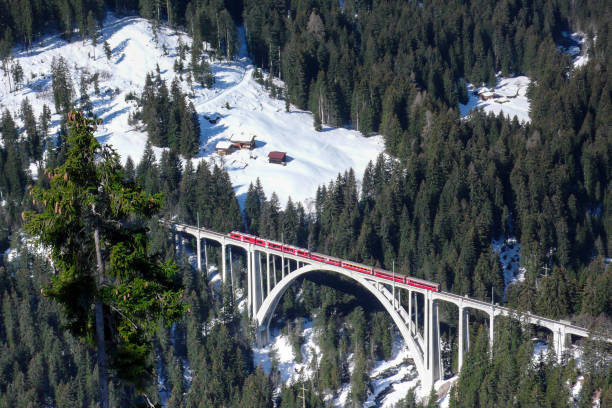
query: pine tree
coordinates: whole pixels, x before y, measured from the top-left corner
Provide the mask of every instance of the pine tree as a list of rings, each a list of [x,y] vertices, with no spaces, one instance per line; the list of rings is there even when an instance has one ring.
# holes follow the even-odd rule
[[[87,17],[87,30],[88,34],[90,37],[92,42],[93,54],[93,58],[95,61],[95,52],[97,44],[98,38],[97,26],[97,22],[92,11],[93,10],[90,10]]]
[[[11,70],[11,74],[13,78],[14,86],[14,91],[15,91],[19,90],[19,86],[22,81],[23,81],[24,77],[23,69],[20,64],[17,60],[13,65]]]
[[[107,61],[110,61],[112,55],[112,51],[110,45],[106,39],[103,44],[103,47],[105,55],[107,59]]]
[[[134,183],[136,179],[135,165],[131,156],[128,156],[124,167],[124,180],[128,185]]]
[[[88,94],[88,80],[85,73],[83,72],[80,78],[80,88],[79,86],[80,94],[80,104],[82,109],[89,114],[93,111],[93,106]]]
[[[149,195],[141,190],[124,184],[118,156],[109,146],[102,147],[93,136],[97,124],[73,111],[69,116],[68,154],[64,165],[49,171],[50,189],[36,187],[31,190],[35,205],[39,206],[41,212],[29,212],[24,215],[28,232],[36,236],[42,244],[50,246],[52,259],[57,270],[51,284],[43,289],[43,294],[61,303],[67,323],[66,327],[76,336],[94,342],[98,358],[100,405],[105,408],[109,406],[109,383],[107,367],[111,368],[121,380],[133,385],[147,398],[144,390],[152,369],[148,361],[152,347],[150,336],[156,331],[159,321],[174,321],[180,317],[185,307],[181,302],[181,291],[172,280],[177,270],[173,263],[160,263],[148,253],[148,242],[146,231],[141,220],[152,216],[161,205],[161,197]]]
[[[22,101],[21,108],[21,116],[27,135],[27,143],[29,156],[35,160],[40,160],[42,157],[42,147],[40,135],[36,122],[32,108],[27,97]]]
[[[48,129],[50,124],[51,116],[51,111],[48,105],[44,104],[43,107],[42,112],[39,119],[41,134],[42,132],[43,139],[46,139],[48,136]]]
[[[53,58],[51,66],[52,85],[56,112],[59,113],[66,113],[71,109],[72,105],[73,88],[70,76],[68,65],[65,59],[60,56],[59,59]]]
[[[316,110],[313,115],[313,125],[315,130],[319,132],[322,130],[322,126],[320,114],[319,114],[318,110]]]

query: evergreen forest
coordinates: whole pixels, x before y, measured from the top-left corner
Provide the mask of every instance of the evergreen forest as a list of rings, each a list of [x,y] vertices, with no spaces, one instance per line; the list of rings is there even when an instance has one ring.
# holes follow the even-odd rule
[[[386,151],[360,175],[350,170],[318,188],[312,209],[291,200],[282,208],[276,195],[266,196],[259,180],[250,186],[242,211],[226,171],[220,166],[181,160],[199,154],[200,130],[196,109],[177,83],[166,84],[157,71],[149,74],[141,94],[130,96],[138,103],[131,124],[147,132],[149,141],[142,157],[128,158],[121,170],[124,183],[164,197],[159,215],[148,221],[150,244],[147,254],[177,263],[176,284],[182,286],[188,312],[171,327],[160,326],[154,335],[146,393],[169,407],[270,407],[323,407],[343,383],[350,383],[349,407],[363,406],[369,389],[367,371],[377,360],[389,358],[395,333],[390,319],[375,302],[344,281],[331,285],[323,274],[301,279],[286,293],[277,311],[277,326],[290,337],[294,350],[300,350],[304,317],[312,318],[321,348],[316,375],[291,386],[282,385],[276,366],[269,375],[253,364],[254,333],[246,314],[240,312],[228,286],[216,287],[188,261],[195,243],[164,228],[157,217],[171,218],[224,232],[239,230],[329,254],[438,282],[443,290],[578,324],[598,332],[612,334],[612,7],[603,0],[346,1],[308,0],[0,0],[0,66],[4,79],[19,84],[19,68],[11,59],[12,46],[27,49],[45,33],[58,32],[69,41],[92,39],[107,11],[141,15],[158,29],[162,24],[186,31],[193,39],[190,62],[179,56],[174,71],[210,88],[215,79],[203,54],[228,61],[237,56],[237,26],[244,27],[249,55],[258,68],[286,84],[278,93],[290,105],[313,112],[315,126],[350,126],[365,135],[383,134]],[[0,111],[0,256],[0,361],[0,407],[96,407],[98,382],[95,352],[64,329],[68,323],[59,306],[40,291],[52,281],[54,266],[23,231],[23,212],[36,210],[27,186],[44,189],[51,185],[49,170],[66,163],[68,128],[63,120],[59,134],[50,134],[52,112],[65,115],[75,107],[89,113],[88,87],[97,88],[98,77],[82,76],[77,90],[67,74],[67,61],[59,57],[51,67],[53,102],[37,118],[27,99],[15,113]],[[551,336],[508,319],[496,319],[495,346],[489,355],[487,318],[474,314],[470,328],[471,344],[462,372],[450,393],[450,407],[591,407],[595,396],[602,406],[612,406],[612,350],[605,343],[582,341],[581,370],[571,354],[558,363],[553,352],[533,361],[533,336]],[[458,104],[468,99],[466,83],[494,85],[498,73],[504,76],[529,75],[530,123],[474,111],[468,121],[460,117]],[[517,238],[525,278],[505,288],[502,266],[490,243],[498,238]],[[452,376],[457,366],[456,307],[440,307],[446,376]],[[563,32],[584,31],[589,60],[583,67],[574,68],[570,57],[556,49]],[[137,388],[111,377],[111,406],[146,406]],[[433,397],[419,402],[412,391],[397,407],[435,406]],[[574,400],[569,386],[582,376],[581,394]],[[218,264],[220,248],[209,246],[208,262]],[[242,257],[231,258],[236,271],[246,268]],[[152,147],[167,147],[158,161]]]

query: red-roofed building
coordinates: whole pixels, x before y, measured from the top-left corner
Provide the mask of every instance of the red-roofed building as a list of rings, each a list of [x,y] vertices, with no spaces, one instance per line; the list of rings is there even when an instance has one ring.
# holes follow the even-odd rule
[[[268,154],[269,163],[272,163],[286,165],[286,153],[284,152],[273,151]]]

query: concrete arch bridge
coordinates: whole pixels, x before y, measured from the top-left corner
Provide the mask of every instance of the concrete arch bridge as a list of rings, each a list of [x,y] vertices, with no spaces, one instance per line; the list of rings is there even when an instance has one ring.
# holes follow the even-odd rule
[[[342,260],[333,259],[337,265],[321,260],[320,256],[304,257],[306,250],[288,252],[278,243],[249,236],[250,243],[236,238],[233,233],[228,235],[184,224],[166,222],[174,231],[184,233],[195,238],[197,243],[197,268],[202,271],[202,240],[214,241],[221,246],[221,270],[223,282],[227,283],[233,276],[227,268],[227,252],[234,248],[240,248],[245,251],[247,262],[247,310],[257,329],[257,341],[261,344],[268,342],[270,321],[278,304],[289,285],[301,276],[316,271],[321,271],[345,276],[363,287],[376,297],[397,326],[413,358],[423,387],[429,390],[444,374],[440,353],[439,303],[444,301],[453,304],[458,308],[458,373],[462,367],[465,354],[469,348],[469,309],[485,313],[489,319],[489,344],[493,345],[495,316],[520,316],[522,322],[546,328],[552,332],[553,344],[559,360],[570,345],[572,336],[584,339],[591,336],[588,330],[563,320],[555,320],[527,313],[521,313],[513,309],[442,291],[436,291],[423,287],[419,287],[402,282],[394,276],[392,280],[343,267]],[[282,266],[277,270],[278,263]]]

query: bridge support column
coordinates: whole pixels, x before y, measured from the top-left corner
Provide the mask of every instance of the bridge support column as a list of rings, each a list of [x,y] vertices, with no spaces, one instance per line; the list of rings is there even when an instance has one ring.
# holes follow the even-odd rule
[[[259,289],[257,301],[258,303],[258,310],[259,308],[263,302],[264,296],[263,276],[263,272],[262,259],[261,252],[257,252],[258,262],[258,272],[257,276],[259,283]]]
[[[198,273],[201,273],[202,271],[201,256],[201,241],[199,231],[198,229],[198,236],[196,237],[197,245],[196,244],[197,267]]]
[[[267,294],[269,295],[271,289],[270,282],[270,257],[269,252],[266,252],[266,274],[267,280],[266,278],[267,286]]]
[[[431,380],[431,386],[433,386],[435,382],[441,378],[442,374],[441,368],[439,334],[438,304],[438,300],[431,299],[431,295],[428,291],[425,302],[425,308],[427,317],[426,321],[427,329],[427,350],[428,370]]]
[[[273,281],[275,287],[277,283],[276,268],[276,264],[274,255],[272,255],[273,273]]]
[[[494,309],[493,309],[490,315],[489,332],[489,343],[490,355],[492,359],[493,351],[494,331],[494,325],[495,313]]]
[[[221,247],[222,251],[221,257],[222,269],[222,281],[224,285],[227,281],[226,264],[226,245],[222,243]]]
[[[285,259],[283,254],[281,261],[281,279],[284,279],[285,275]]]
[[[252,279],[252,263],[251,252],[250,248],[246,251],[247,259],[247,285],[248,289],[247,302],[247,308],[249,317],[254,317],[253,309],[252,307],[253,303],[252,298],[253,300]]]
[[[412,291],[408,290],[408,296],[409,300],[408,307],[408,314],[409,318],[408,325],[409,332],[412,336],[413,334],[413,326],[414,328],[413,321],[412,302]]]
[[[463,364],[464,355],[467,350],[469,346],[469,315],[467,310],[462,307],[459,307],[458,334],[458,367],[457,372],[458,374],[461,370]]]
[[[207,247],[206,239],[203,240],[204,247],[204,251],[205,265],[205,270],[207,274],[209,270],[208,265]]]
[[[566,338],[565,327],[561,325],[558,325],[553,332],[553,341],[556,354],[558,363],[561,363],[563,358],[563,354],[565,350],[566,346]]]
[[[232,292],[232,298],[234,297],[234,293],[235,289],[234,281],[233,266],[232,249],[231,251],[232,245],[228,246],[229,255],[230,275],[230,280]]]
[[[252,302],[253,316],[257,315],[258,308],[257,303],[258,305],[258,292],[257,271],[256,252],[254,249],[251,253],[251,272]]]

